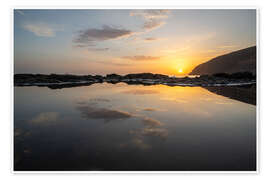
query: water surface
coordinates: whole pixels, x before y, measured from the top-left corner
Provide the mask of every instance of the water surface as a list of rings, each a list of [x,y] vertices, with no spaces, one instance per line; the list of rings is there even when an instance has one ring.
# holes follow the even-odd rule
[[[51,89],[44,87],[15,87],[14,104],[15,108],[14,123],[14,170],[21,170],[189,170],[256,170],[256,106],[215,94],[201,87],[171,87],[163,85],[146,86],[140,85],[127,85],[123,83],[113,84],[104,83],[87,86],[59,89]]]

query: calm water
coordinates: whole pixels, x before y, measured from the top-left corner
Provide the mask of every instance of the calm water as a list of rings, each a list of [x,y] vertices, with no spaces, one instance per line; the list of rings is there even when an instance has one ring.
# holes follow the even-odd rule
[[[162,85],[148,86],[139,85],[113,84],[102,83],[89,86],[69,88],[54,90],[44,87],[15,87],[15,104],[14,137],[14,170],[21,170],[256,170],[256,106],[230,99],[213,93],[201,87],[170,87]]]

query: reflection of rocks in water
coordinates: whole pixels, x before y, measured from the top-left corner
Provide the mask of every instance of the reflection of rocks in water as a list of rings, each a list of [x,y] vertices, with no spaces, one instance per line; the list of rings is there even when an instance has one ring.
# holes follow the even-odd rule
[[[209,91],[214,93],[220,95],[243,102],[254,105],[256,105],[256,85],[251,85],[247,86],[227,87],[203,87]]]
[[[72,83],[60,84],[44,85],[38,85],[41,86],[46,86],[51,89],[56,89],[69,88],[78,87],[85,86],[89,86],[95,83],[93,82],[87,82],[83,83]]]

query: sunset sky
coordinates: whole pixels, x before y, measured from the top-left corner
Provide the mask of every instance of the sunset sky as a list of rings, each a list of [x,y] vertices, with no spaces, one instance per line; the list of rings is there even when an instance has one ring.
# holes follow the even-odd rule
[[[42,73],[99,74],[103,75],[111,73],[125,74],[132,73],[148,72],[172,75],[181,75],[189,73],[195,66],[209,60],[213,57],[244,48],[256,45],[256,9],[246,10],[242,9],[226,10],[213,10],[209,9],[201,10],[197,9],[191,10],[186,9],[170,10],[141,10],[143,9],[132,10],[30,10],[16,9],[14,13],[14,73]]]

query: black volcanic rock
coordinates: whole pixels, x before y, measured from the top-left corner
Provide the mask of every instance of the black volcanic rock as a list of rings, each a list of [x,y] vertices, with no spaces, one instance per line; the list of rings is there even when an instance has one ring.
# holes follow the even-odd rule
[[[218,73],[226,73],[247,72],[251,72],[252,74],[256,74],[256,46],[254,46],[248,48],[232,52],[231,53],[220,56],[219,56],[208,61],[195,67],[190,74],[193,75],[215,74]]]
[[[229,74],[223,73],[219,73],[212,75],[202,75],[199,77],[192,78],[186,77],[181,78],[177,77],[170,77],[166,75],[158,74],[146,73],[134,74],[130,74],[123,76],[115,74],[110,74],[105,77],[98,75],[93,76],[91,75],[80,75],[58,74],[52,74],[48,75],[40,74],[14,74],[14,86],[45,86],[54,89],[82,86],[89,85],[96,83],[100,83],[104,82],[116,84],[121,82],[129,84],[136,84],[149,85],[162,84],[172,86],[237,86],[251,84],[256,84],[256,77],[249,72],[239,72],[237,73]]]
[[[169,77],[170,76],[160,74],[144,73],[140,73],[136,74],[129,74],[124,76],[123,78],[126,79],[168,79]]]
[[[123,77],[121,75],[115,74],[109,74],[105,76],[107,77],[105,78],[110,79],[114,79],[119,80]]]

